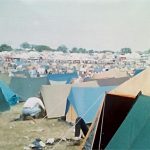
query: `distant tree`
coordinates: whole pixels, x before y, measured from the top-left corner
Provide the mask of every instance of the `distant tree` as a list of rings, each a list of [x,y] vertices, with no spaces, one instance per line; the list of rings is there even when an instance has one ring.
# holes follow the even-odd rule
[[[49,46],[43,45],[32,45],[32,49],[34,49],[39,52],[46,51],[46,50],[49,51],[53,51]]]
[[[79,53],[86,53],[86,49],[84,48],[80,48],[78,49]]]
[[[68,52],[68,48],[64,45],[60,45],[57,49],[57,51],[62,51],[60,52],[67,53]]]
[[[70,51],[72,53],[78,53],[79,52],[77,47],[73,47]]]
[[[88,52],[91,54],[92,53],[94,53],[94,50],[89,50]]]
[[[121,51],[122,54],[132,53],[131,48],[122,48]]]
[[[150,53],[150,49],[149,49],[145,52]]]
[[[23,42],[20,46],[21,48],[25,49],[29,49],[33,46],[31,45],[27,42]]]
[[[6,44],[2,44],[1,46],[0,44],[0,52],[5,51],[12,51],[13,50],[12,47]]]

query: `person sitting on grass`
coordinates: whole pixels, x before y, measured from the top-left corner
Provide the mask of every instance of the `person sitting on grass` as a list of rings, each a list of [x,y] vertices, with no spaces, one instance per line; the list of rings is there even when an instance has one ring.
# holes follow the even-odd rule
[[[26,120],[28,116],[35,118],[33,119],[38,118],[41,116],[42,116],[45,111],[45,107],[42,101],[39,97],[32,97],[28,98],[23,106],[22,113],[20,117],[21,120]]]

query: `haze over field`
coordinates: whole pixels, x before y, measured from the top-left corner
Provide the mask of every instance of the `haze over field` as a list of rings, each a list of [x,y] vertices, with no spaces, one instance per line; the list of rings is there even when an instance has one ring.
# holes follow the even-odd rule
[[[123,47],[129,47],[133,50],[146,50],[150,48],[150,10],[149,8],[150,4],[150,0],[82,0],[0,0],[0,44],[5,43],[9,44],[17,48],[22,42],[26,41],[30,43],[39,44],[44,44],[48,45],[53,48],[55,48],[62,44],[64,44],[70,48],[75,46],[78,47],[83,47],[88,49],[103,50],[109,49],[110,50],[117,50]]]

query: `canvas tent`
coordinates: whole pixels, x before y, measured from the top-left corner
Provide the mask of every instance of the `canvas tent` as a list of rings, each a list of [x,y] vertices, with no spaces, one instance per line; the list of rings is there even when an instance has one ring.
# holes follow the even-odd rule
[[[35,96],[37,96],[37,95],[40,91],[41,86],[44,85],[48,85],[49,83],[48,79],[47,78],[47,77],[31,78],[26,78],[16,77],[12,77],[10,85],[10,88],[21,97],[21,101],[23,101],[27,100],[27,98]]]
[[[106,149],[124,149],[128,150],[129,149],[150,149],[150,133],[149,135],[150,127],[150,118],[149,120],[150,112],[150,96],[140,95],[137,100],[133,107],[124,121],[121,125],[120,127],[115,134],[112,139],[107,146]]]
[[[66,84],[66,81],[59,81],[49,80],[51,86],[52,85],[61,85],[62,83],[62,85]]]
[[[150,95],[150,89],[149,91],[150,83],[150,68],[149,68],[145,70],[133,77],[128,80],[113,90],[112,89],[111,94],[120,95],[131,96],[132,98],[133,94],[135,97],[139,92],[140,91],[145,95]]]
[[[99,83],[98,85],[97,81],[90,81],[86,82],[83,82],[72,84],[73,87],[99,87]]]
[[[96,81],[99,86],[117,86],[123,83],[129,79],[131,77],[123,77],[115,78],[117,77],[113,77],[111,78],[97,79],[93,81]]]
[[[5,73],[0,73],[0,80],[4,82],[8,85],[10,84],[11,78],[10,76],[9,78],[9,75]]]
[[[6,100],[4,95],[3,94],[1,87],[0,89],[0,112],[6,111],[10,109],[10,105],[9,104]]]
[[[71,87],[71,85],[43,85],[41,89],[41,92],[43,99],[44,104],[46,108],[47,117],[50,118],[54,118],[64,116],[65,114],[66,101],[70,91]]]
[[[47,115],[48,118],[54,118],[58,117],[65,116],[66,105],[68,96],[69,96],[70,91],[72,87],[98,87],[98,86],[97,82],[93,81],[89,81],[91,82],[85,82],[78,84],[67,84],[61,85],[63,84],[47,85],[43,85],[41,89],[41,93],[43,98],[44,105],[45,104]]]
[[[73,78],[78,78],[78,76],[76,72],[73,73],[69,73],[61,74],[50,74],[49,73],[48,78],[51,82],[54,81],[65,81],[67,85],[68,84],[72,81]]]
[[[129,77],[128,73],[126,71],[116,68],[112,68],[114,69],[111,69],[107,71],[102,72],[95,74],[94,74],[92,78],[94,79],[98,79],[111,78],[118,78],[125,77]]]
[[[20,97],[15,94],[3,81],[0,81],[0,87],[5,98],[5,99],[9,104],[10,105],[15,105],[20,99]]]
[[[104,97],[105,93],[106,92],[107,92],[114,88],[113,86],[106,86],[102,87],[72,87],[72,88],[67,100],[66,111],[66,113],[67,117],[66,116],[67,121],[74,123],[77,116],[83,118],[86,123],[91,123],[93,120],[100,105]]]
[[[93,124],[92,125],[90,132],[94,130],[95,131],[92,137],[86,137],[86,141],[84,145],[84,147],[86,147],[90,145],[87,143],[92,143],[90,148],[95,149],[100,149],[98,148],[104,149],[107,145],[124,120],[130,110],[136,101],[137,98],[140,92],[140,91],[144,94],[150,96],[149,86],[150,84],[150,77],[149,79],[150,73],[150,69],[147,69],[130,79],[108,93],[106,94],[103,105],[102,111],[100,111],[97,118],[97,125]],[[89,132],[88,135],[92,135]]]

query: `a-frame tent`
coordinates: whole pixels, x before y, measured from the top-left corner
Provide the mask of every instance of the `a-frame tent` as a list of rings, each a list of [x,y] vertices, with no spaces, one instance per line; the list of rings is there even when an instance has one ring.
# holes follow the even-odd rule
[[[72,86],[73,87],[98,87],[98,85],[96,81],[92,81],[88,82],[85,82],[77,84],[65,84],[47,85],[43,85],[41,88],[41,92],[43,100],[44,103],[46,108],[47,118],[55,118],[63,116],[65,116],[65,112],[66,108],[67,99],[69,95]],[[73,115],[76,116],[75,113],[76,112],[71,112],[73,117]]]
[[[105,95],[105,91],[106,93],[116,87],[112,86],[104,86],[102,87],[72,87],[72,88],[69,95],[67,99],[66,110],[66,121],[73,123],[75,123],[75,119],[78,117],[79,117],[83,118],[86,123],[90,123],[93,122],[94,118],[99,107]],[[75,114],[77,115],[74,115]]]
[[[10,105],[9,104],[5,98],[5,95],[4,97],[1,87],[0,90],[0,112],[1,112],[5,111],[10,110]]]
[[[115,150],[118,149],[118,150],[125,149],[127,150],[132,149],[150,149],[150,133],[149,135],[150,127],[150,96],[140,95],[137,100],[136,102],[127,116],[115,134],[112,139],[107,146],[106,149],[110,150],[115,149]]]
[[[107,145],[125,118],[132,107],[136,100],[140,91],[144,94],[150,96],[150,92],[149,88],[150,84],[150,77],[149,79],[150,74],[150,70],[149,68],[144,71],[140,73],[132,78],[128,80],[113,90],[106,94],[103,104],[102,111],[99,111],[97,122],[97,125],[93,124],[95,123],[93,122],[90,132],[94,130],[94,134],[90,138],[91,134],[89,133],[88,132],[89,137],[86,137],[86,141],[83,147],[85,147],[91,149],[104,149]],[[91,143],[90,147],[89,145],[89,140]]]
[[[55,118],[65,116],[66,103],[68,95],[69,95],[71,87],[71,85],[67,84],[65,85],[43,85],[41,89],[41,92],[44,104],[46,109],[47,117],[48,118]]]
[[[125,71],[118,68],[113,68],[107,71],[102,72],[95,74],[94,74],[92,78],[95,79],[103,79],[112,78],[116,78],[129,77],[129,74]]]
[[[10,85],[10,87],[16,94],[17,92],[17,96],[18,94],[20,98],[21,96],[21,100],[19,101],[25,101],[30,97],[37,96],[40,91],[42,85],[48,85],[49,83],[48,78],[46,77],[30,78],[16,77],[12,77]]]

